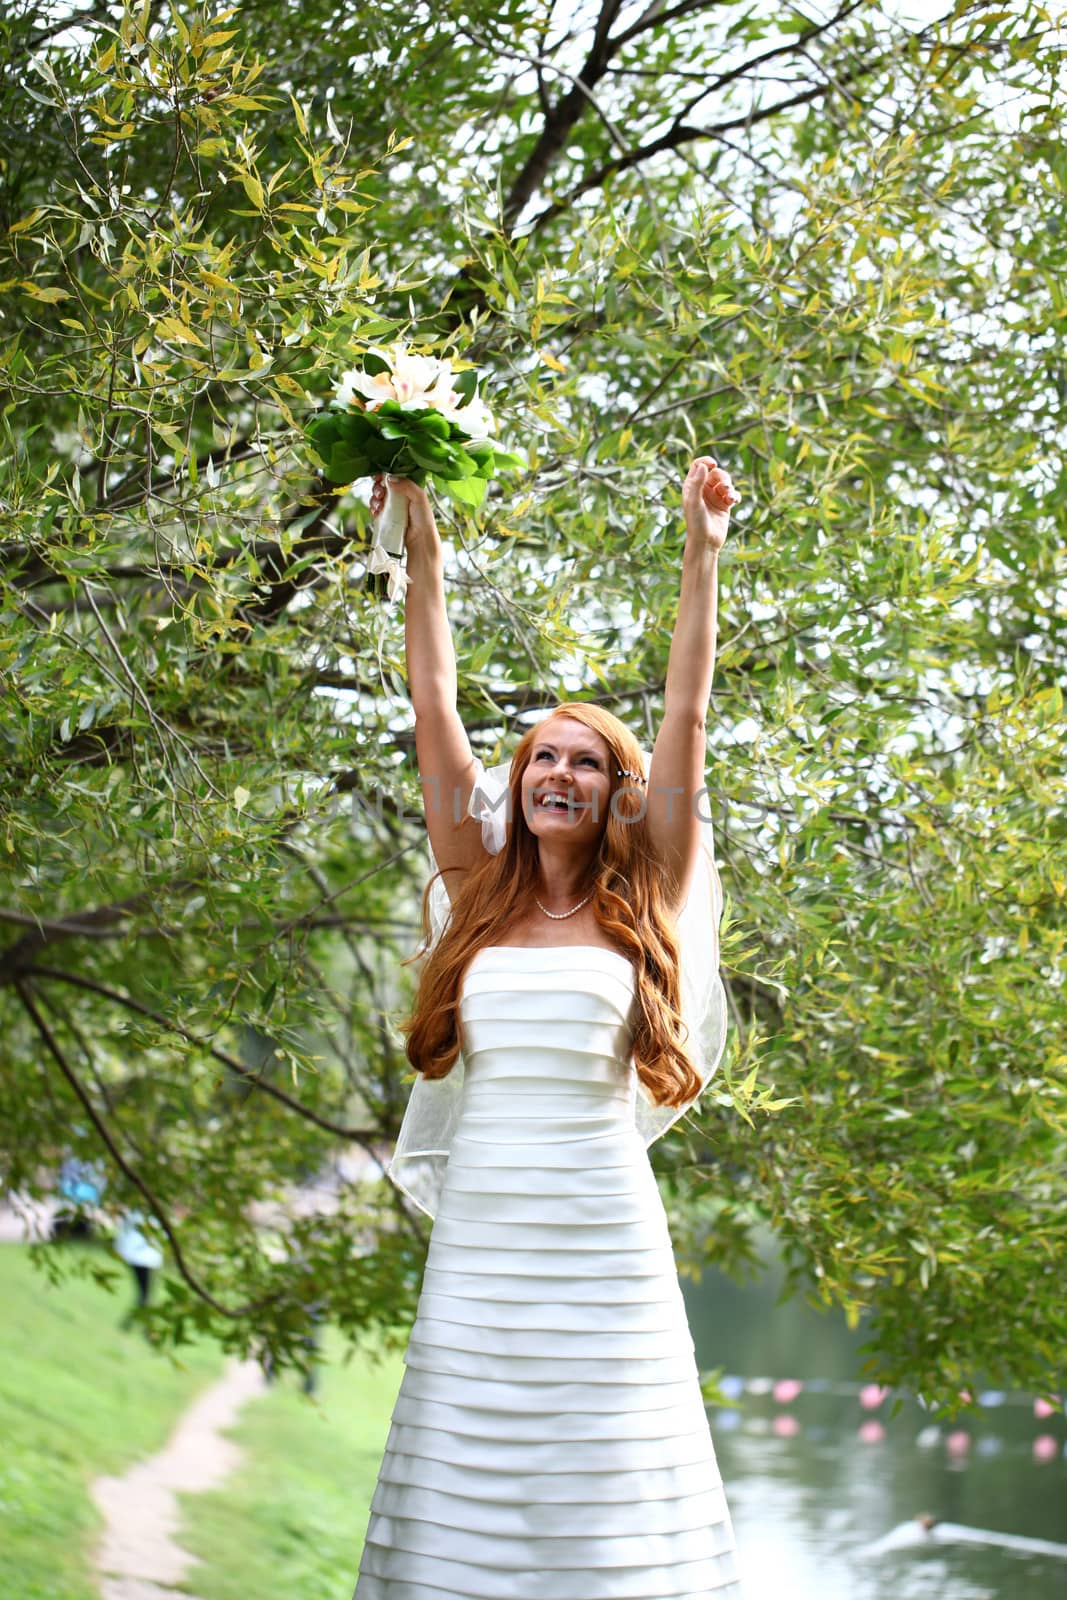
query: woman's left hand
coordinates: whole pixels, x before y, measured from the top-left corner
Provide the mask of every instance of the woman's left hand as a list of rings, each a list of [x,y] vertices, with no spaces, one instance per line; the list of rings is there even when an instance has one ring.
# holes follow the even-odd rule
[[[683,485],[682,498],[688,536],[717,551],[724,545],[728,530],[730,509],[741,498],[733,485],[729,474],[709,456],[701,456],[693,460]]]

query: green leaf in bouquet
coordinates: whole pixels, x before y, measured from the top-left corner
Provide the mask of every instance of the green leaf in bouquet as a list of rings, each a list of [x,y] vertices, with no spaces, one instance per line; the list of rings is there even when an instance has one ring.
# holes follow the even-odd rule
[[[306,430],[308,439],[320,455],[325,455],[341,437],[341,431],[337,414],[331,411],[321,411],[310,418]]]
[[[488,444],[482,444],[471,447],[467,453],[476,464],[476,477],[487,480],[493,476],[496,457],[492,446]]]
[[[465,477],[464,471],[447,457],[432,455],[424,450],[421,443],[409,442],[407,452],[417,465],[436,479],[449,480]]]
[[[340,411],[332,411],[313,418],[308,425],[308,437],[321,456],[327,457],[335,447],[353,454],[365,454],[369,431],[360,425],[359,414]]]
[[[446,443],[435,438],[424,436],[413,442],[421,453],[436,464],[433,470],[447,471],[450,477],[474,477],[478,464],[456,441],[451,440]]]
[[[390,364],[385,358],[369,352],[364,355],[362,364],[364,372],[369,376],[377,376],[390,371]]]
[[[465,401],[470,401],[476,393],[478,374],[476,368],[471,368],[456,375],[454,382],[454,391]]]
[[[409,449],[405,448],[398,451],[386,470],[395,476],[407,478],[416,483],[423,483],[427,475],[427,469],[415,460]]]
[[[461,469],[460,476],[473,479],[478,473],[478,461],[461,446],[454,443],[451,447],[451,456],[456,466]]]
[[[417,414],[425,431],[433,434],[441,440],[448,440],[451,435],[451,426],[448,420],[438,412],[431,409]]]
[[[372,446],[368,449],[367,454],[373,465],[373,471],[403,473],[403,461],[408,448],[406,442],[389,440],[376,436]]]
[[[325,473],[330,482],[340,485],[348,484],[359,478],[369,476],[373,472],[372,464],[365,455],[356,454],[340,444],[334,446],[325,460]]]
[[[489,442],[482,440],[476,440],[474,436],[457,422],[453,421],[450,424],[450,436],[453,443],[466,446],[473,442]]]
[[[311,418],[307,426],[308,442],[321,463],[324,476],[331,483],[342,485],[367,474],[370,466],[365,452],[349,438],[344,416],[327,410]]]
[[[484,500],[488,484],[484,479],[464,477],[444,482],[442,486],[445,492],[453,499],[473,508],[478,508]]]
[[[421,456],[433,464],[430,470],[453,468],[456,464],[456,452],[454,448],[430,436],[423,435],[408,439],[408,447],[419,452]]]
[[[381,431],[387,437],[400,437],[418,439],[435,450],[450,443],[449,424],[435,411],[402,412],[399,416],[390,413],[381,424]]]
[[[367,441],[378,436],[379,430],[372,414],[353,410],[343,413],[340,418],[341,437],[361,447],[365,446]]]
[[[410,437],[412,430],[407,426],[396,421],[388,416],[380,425],[378,430],[382,438],[394,440],[405,440]]]

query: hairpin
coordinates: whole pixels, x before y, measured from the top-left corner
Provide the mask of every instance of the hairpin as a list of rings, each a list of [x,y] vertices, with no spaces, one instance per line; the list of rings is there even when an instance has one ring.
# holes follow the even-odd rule
[[[644,784],[648,781],[642,774],[625,769],[617,769],[617,776],[622,777],[626,777],[632,781]]]

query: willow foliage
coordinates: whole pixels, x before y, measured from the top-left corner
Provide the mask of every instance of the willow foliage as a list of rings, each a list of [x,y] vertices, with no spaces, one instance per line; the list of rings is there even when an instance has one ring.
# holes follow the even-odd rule
[[[721,1085],[657,1156],[686,1259],[744,1264],[758,1216],[784,1240],[798,1286],[870,1318],[876,1374],[946,1398],[981,1372],[1041,1389],[1064,1358],[1065,827],[1063,766],[1065,271],[1062,33],[1043,6],[962,4],[923,24],[859,0],[832,7],[575,5],[566,18],[528,0],[367,7],[344,0],[48,8],[21,0],[4,16],[0,196],[0,750],[0,1148],[9,1187],[45,1193],[67,1152],[104,1161],[110,1201],[152,1213],[178,1268],[157,1320],[179,1342],[191,1321],[293,1358],[313,1302],[353,1332],[410,1317],[424,1237],[387,1184],[340,1185],[335,1216],[289,1216],[289,1197],[348,1149],[384,1150],[407,1096],[396,1024],[425,866],[399,615],[365,578],[366,511],[317,480],[301,432],[342,366],[395,334],[476,358],[530,463],[474,512],[442,507],[463,717],[488,759],[512,748],[529,710],[575,693],[600,699],[645,735],[660,714],[683,540],[677,487],[693,452],[724,461],[744,494],[725,562],[707,772],[729,905],[723,955],[734,1023]]]

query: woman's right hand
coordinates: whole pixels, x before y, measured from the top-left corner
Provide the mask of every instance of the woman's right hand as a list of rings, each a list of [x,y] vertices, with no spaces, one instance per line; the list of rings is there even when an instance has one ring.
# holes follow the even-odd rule
[[[408,516],[405,534],[405,547],[408,555],[437,547],[440,539],[432,504],[424,488],[403,477],[389,477],[388,488],[394,493],[402,495],[408,502]],[[386,492],[386,482],[382,474],[375,474],[370,503],[370,514],[376,518],[384,507]]]

